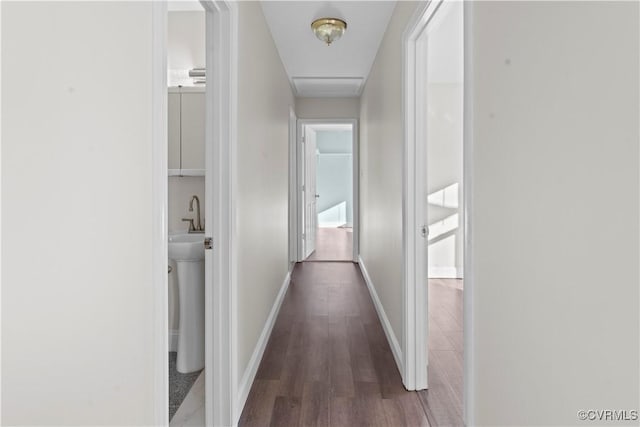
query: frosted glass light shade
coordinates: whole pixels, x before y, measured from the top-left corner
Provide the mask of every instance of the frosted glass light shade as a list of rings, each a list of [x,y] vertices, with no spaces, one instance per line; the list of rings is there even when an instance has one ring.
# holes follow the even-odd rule
[[[321,18],[312,22],[311,27],[317,38],[329,45],[334,41],[339,39],[344,33],[347,27],[346,22],[340,19],[334,18]]]

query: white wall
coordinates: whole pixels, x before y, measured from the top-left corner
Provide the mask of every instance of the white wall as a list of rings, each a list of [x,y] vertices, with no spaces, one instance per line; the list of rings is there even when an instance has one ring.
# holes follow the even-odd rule
[[[475,2],[468,17],[474,49],[470,64],[474,116],[469,136],[473,139],[473,206],[471,237],[474,253],[472,315],[476,375],[468,379],[475,404],[470,414],[472,425],[585,425],[577,416],[578,409],[638,410],[639,395],[639,338],[639,191],[639,75],[639,6],[637,2]],[[638,425],[635,421],[615,425]]]
[[[169,72],[169,86],[190,84],[193,80],[188,77],[188,70],[194,68],[204,68],[206,59],[205,50],[205,13],[203,9],[199,11],[169,11],[167,22],[168,27],[167,54],[167,65]],[[185,2],[188,4],[192,2]]]
[[[152,33],[151,4],[142,2],[2,2],[2,425],[153,425],[153,365],[151,360],[154,331],[152,303],[152,193],[151,189],[152,129]]]
[[[402,87],[402,34],[416,6],[415,2],[398,2],[396,6],[365,87],[361,100],[360,127],[360,201],[361,205],[360,240],[360,253],[397,339],[402,341],[402,167],[403,144]]]
[[[238,358],[239,380],[243,376],[279,290],[288,271],[288,167],[289,107],[295,103],[287,77],[258,2],[239,2],[239,31],[238,116],[238,139],[237,154],[238,162],[237,213],[238,271]]]
[[[463,274],[463,253],[464,243],[462,202],[463,198],[463,26],[463,2],[452,2],[441,7],[432,23],[427,41],[427,126],[426,172],[428,201],[427,214],[429,226],[429,251],[428,255],[429,277],[461,278]]]
[[[360,114],[360,102],[359,98],[296,98],[296,113],[299,119],[314,119],[359,118]]]

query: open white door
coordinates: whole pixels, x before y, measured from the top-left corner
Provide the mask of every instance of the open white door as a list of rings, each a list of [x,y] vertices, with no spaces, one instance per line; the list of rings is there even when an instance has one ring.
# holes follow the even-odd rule
[[[456,229],[462,228],[460,206],[461,178],[456,176],[458,166],[462,174],[463,102],[463,3],[447,0],[436,0],[422,3],[411,19],[404,37],[405,61],[404,89],[405,93],[405,128],[404,191],[406,196],[403,201],[405,259],[404,290],[404,338],[403,383],[408,390],[420,390],[428,388],[428,317],[429,303],[428,299],[429,255],[433,258],[434,265],[455,256],[459,243],[454,242]],[[444,242],[439,247],[433,248],[438,242]]]
[[[305,216],[304,220],[305,224],[304,231],[304,258],[309,257],[315,250],[317,226],[317,206],[316,179],[317,150],[316,147],[316,132],[306,125],[303,135],[304,158],[305,158],[304,196]]]

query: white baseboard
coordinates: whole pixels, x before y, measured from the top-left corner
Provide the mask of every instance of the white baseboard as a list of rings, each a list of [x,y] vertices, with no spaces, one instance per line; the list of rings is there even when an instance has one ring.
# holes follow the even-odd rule
[[[252,386],[264,353],[268,341],[290,282],[292,271],[289,271],[286,276],[273,305],[257,343],[251,358],[242,378],[239,385],[236,412],[234,416],[235,424],[237,425]]]
[[[387,339],[391,348],[393,355],[399,370],[404,377],[402,349],[397,339],[382,305],[362,258],[359,255],[358,259],[360,268],[372,298],[376,311],[381,322]]]
[[[177,350],[179,334],[179,330],[169,330],[168,335],[169,351],[172,352],[176,352]]]
[[[459,269],[455,267],[439,267],[429,266],[428,273],[428,278],[446,278],[459,279],[463,278],[463,269]]]

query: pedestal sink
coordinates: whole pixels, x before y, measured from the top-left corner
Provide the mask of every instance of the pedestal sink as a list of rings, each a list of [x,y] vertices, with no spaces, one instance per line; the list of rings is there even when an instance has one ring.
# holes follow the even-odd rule
[[[204,234],[170,234],[168,246],[169,258],[176,262],[179,294],[179,331],[176,369],[181,373],[187,373],[197,371],[204,367]]]

